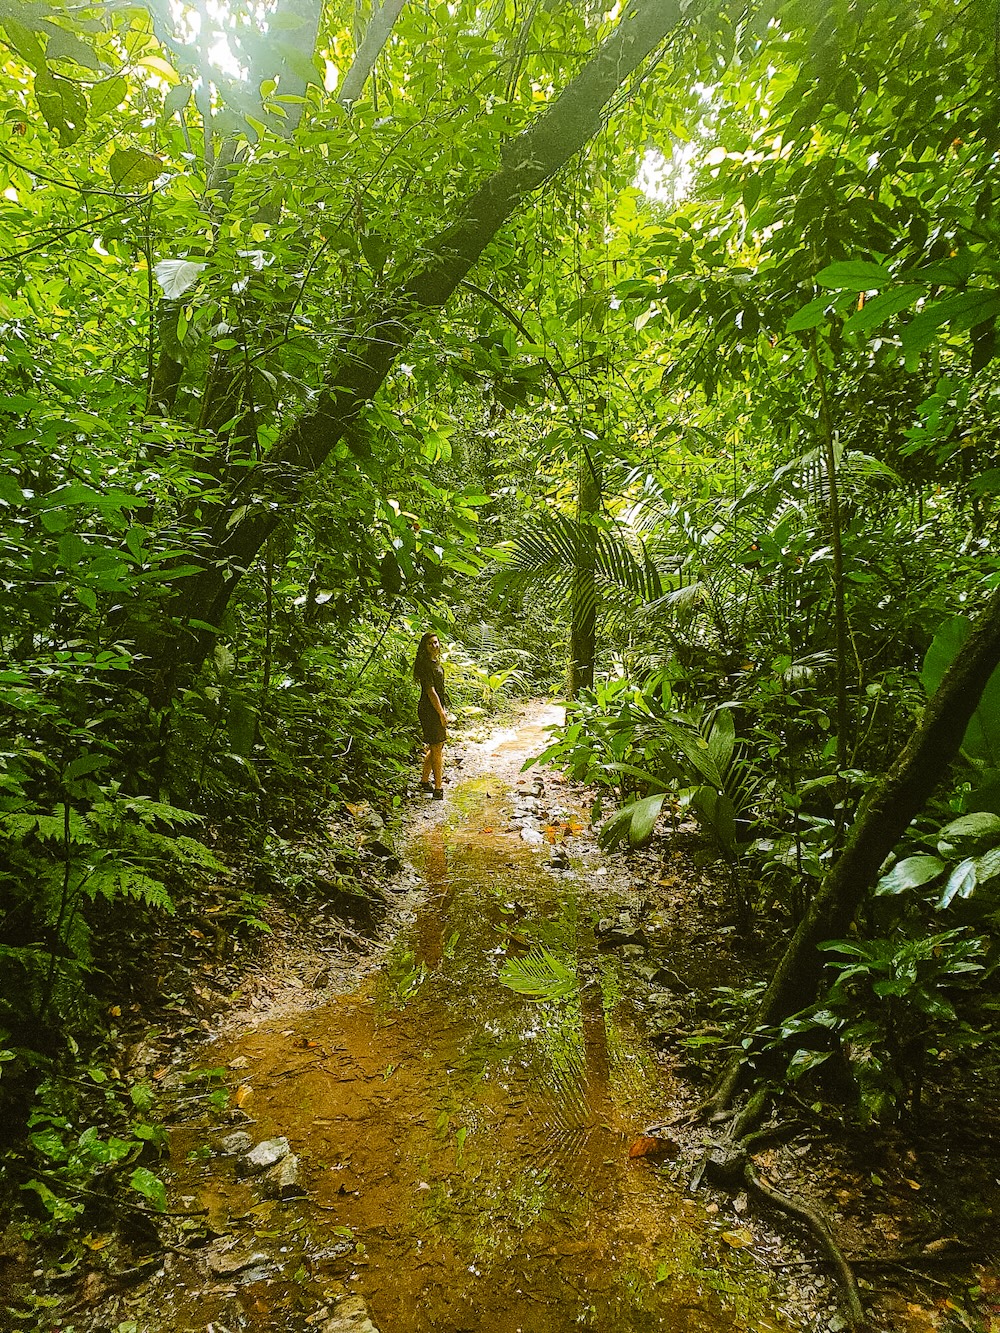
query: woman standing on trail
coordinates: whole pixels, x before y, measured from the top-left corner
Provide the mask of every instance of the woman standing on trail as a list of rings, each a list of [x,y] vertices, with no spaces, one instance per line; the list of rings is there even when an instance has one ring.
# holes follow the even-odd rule
[[[428,632],[420,640],[413,668],[413,678],[421,687],[418,714],[426,747],[423,762],[420,786],[421,790],[432,794],[435,800],[443,800],[443,748],[446,738],[447,717],[445,710],[448,700],[444,685],[444,672],[440,661],[441,646],[436,633]]]

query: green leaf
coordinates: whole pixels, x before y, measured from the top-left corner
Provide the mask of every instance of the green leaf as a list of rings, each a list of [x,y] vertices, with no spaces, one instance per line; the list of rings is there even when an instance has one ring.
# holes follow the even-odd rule
[[[955,294],[927,306],[900,330],[900,342],[907,355],[907,365],[912,367],[917,357],[934,342],[939,330],[946,325],[954,332],[962,332],[1000,314],[1000,293],[994,290],[978,289]]]
[[[885,266],[859,260],[850,260],[833,263],[822,270],[816,275],[816,283],[825,288],[855,291],[865,291],[883,287],[892,281],[891,275]]]
[[[992,768],[1000,768],[1000,667],[989,679],[961,743],[963,751],[972,758],[984,761]],[[940,626],[924,659],[919,678],[929,696],[937,690],[945,673],[971,633],[972,625],[968,617],[956,616],[946,621]]]
[[[192,97],[193,89],[191,85],[186,83],[181,83],[170,89],[164,99],[163,108],[164,117],[168,118],[184,109]]]
[[[163,165],[158,158],[137,148],[128,147],[116,149],[108,164],[108,173],[114,185],[124,191],[130,191],[156,180],[163,171]]]
[[[634,848],[639,848],[649,841],[662,808],[666,793],[658,793],[639,800],[625,808],[631,815],[628,834],[629,843]]]
[[[128,95],[129,87],[127,80],[121,76],[117,75],[94,86],[91,92],[90,103],[90,110],[92,118],[99,118],[121,105]]]
[[[45,53],[47,61],[58,60],[66,60],[96,72],[101,70],[101,62],[93,48],[76,36],[53,25],[49,27],[49,34]]]
[[[822,323],[831,304],[830,297],[819,297],[810,301],[788,320],[785,327],[787,333],[803,331],[817,327]]]
[[[34,82],[35,95],[39,108],[46,122],[58,135],[61,145],[66,146],[75,142],[85,130],[88,107],[86,96],[75,83],[56,75],[46,69],[37,73]]]
[[[959,817],[940,830],[938,846],[944,855],[948,855],[957,848],[969,851],[981,851],[1000,842],[1000,815],[991,812],[979,811]]]
[[[13,17],[5,16],[2,20],[2,26],[6,33],[9,43],[26,64],[36,71],[43,71],[45,67],[45,57],[43,49],[36,34]]]
[[[844,332],[868,332],[884,322],[888,318],[913,305],[918,298],[925,293],[926,289],[920,285],[911,284],[881,293],[865,303],[862,309],[855,312],[844,324]]]
[[[500,981],[511,990],[531,998],[552,1000],[566,998],[574,993],[578,984],[575,972],[544,947],[536,946],[525,958],[509,958],[504,964],[500,972]]]
[[[142,1195],[159,1211],[165,1211],[167,1202],[166,1190],[162,1181],[147,1168],[139,1167],[134,1170],[130,1179],[130,1186]]]
[[[889,873],[879,880],[875,890],[876,895],[882,896],[895,895],[910,889],[929,883],[938,877],[946,868],[944,861],[930,854],[921,854],[906,858],[898,862]]]
[[[24,493],[14,476],[9,473],[0,473],[0,500],[9,505],[21,505],[24,501]]]
[[[956,896],[965,899],[970,898],[978,882],[977,861],[970,857],[963,861],[953,870],[946,883],[936,906],[938,910],[942,910],[949,906]]]

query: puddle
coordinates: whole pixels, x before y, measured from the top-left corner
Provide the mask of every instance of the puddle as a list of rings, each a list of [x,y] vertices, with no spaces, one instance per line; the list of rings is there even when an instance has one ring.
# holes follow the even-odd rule
[[[217,1259],[213,1289],[169,1296],[170,1328],[243,1327],[306,1328],[319,1301],[358,1295],[380,1333],[565,1333],[578,1329],[620,1333],[788,1329],[768,1297],[766,1272],[753,1254],[724,1245],[721,1230],[663,1165],[628,1158],[629,1143],[671,1108],[671,1080],[634,1025],[616,955],[598,951],[593,923],[616,905],[608,879],[588,876],[585,867],[553,868],[548,841],[531,847],[511,824],[517,796],[490,774],[454,785],[444,806],[421,817],[405,853],[427,887],[382,970],[359,991],[289,1022],[280,1019],[212,1052],[209,1063],[239,1065],[255,1139],[284,1134],[299,1157],[304,1199],[261,1204],[224,1161],[204,1165],[184,1187],[219,1230],[244,1213],[246,1265],[238,1279]],[[206,1135],[174,1137],[174,1160]],[[502,981],[552,991],[540,1001]],[[566,810],[548,835],[563,835],[575,816]],[[500,744],[524,750],[530,738],[512,733]]]

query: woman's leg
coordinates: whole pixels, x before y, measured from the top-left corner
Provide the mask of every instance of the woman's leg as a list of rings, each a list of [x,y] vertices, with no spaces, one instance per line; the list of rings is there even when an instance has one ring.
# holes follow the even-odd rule
[[[433,747],[429,745],[425,745],[425,750],[422,767],[421,778],[421,783],[429,783],[431,774],[433,758]],[[435,785],[441,786],[436,774],[435,781]]]
[[[443,754],[444,742],[428,746],[429,752],[429,763],[433,773],[434,788],[439,791],[442,787],[443,769]]]

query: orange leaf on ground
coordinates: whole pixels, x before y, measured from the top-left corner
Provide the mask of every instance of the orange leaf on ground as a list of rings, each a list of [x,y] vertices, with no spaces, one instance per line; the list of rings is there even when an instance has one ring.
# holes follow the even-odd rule
[[[627,1156],[631,1159],[644,1158],[654,1160],[659,1160],[676,1157],[679,1151],[678,1145],[672,1139],[656,1136],[640,1136],[631,1143]]]
[[[250,1100],[253,1095],[253,1089],[248,1085],[244,1085],[239,1086],[234,1096],[234,1102],[237,1107],[242,1107]]]

